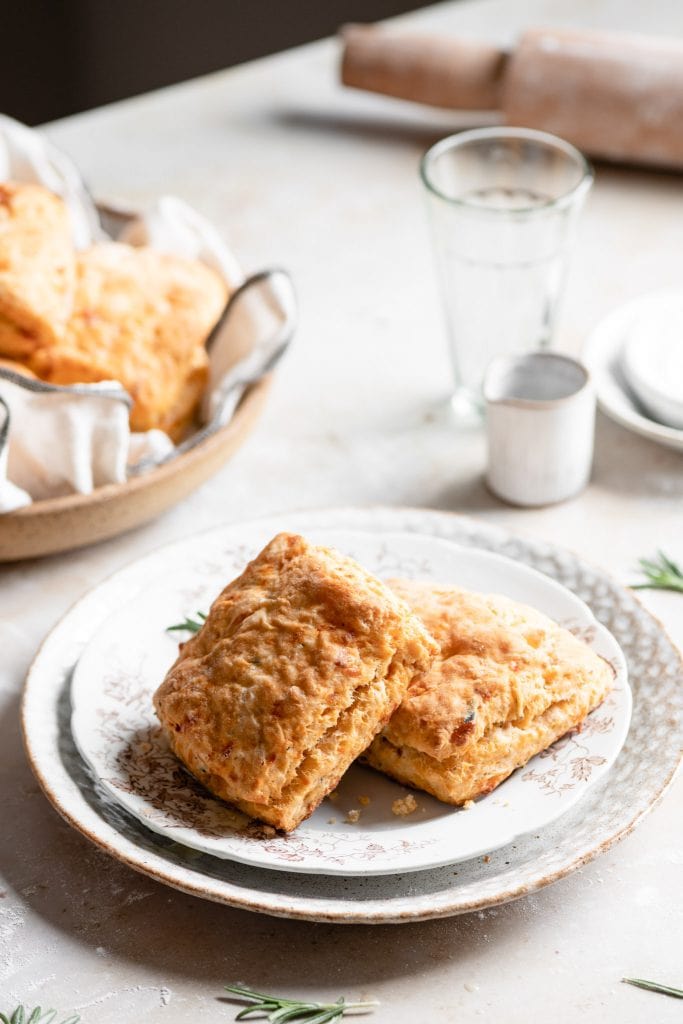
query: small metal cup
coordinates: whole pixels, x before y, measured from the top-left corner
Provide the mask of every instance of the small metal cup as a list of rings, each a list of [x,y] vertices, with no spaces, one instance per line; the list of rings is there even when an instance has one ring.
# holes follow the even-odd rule
[[[595,396],[588,372],[582,364],[569,357],[553,353],[532,353],[527,355],[498,357],[489,364],[484,383],[488,453],[487,484],[497,496],[514,505],[530,507],[556,503],[578,494],[586,485],[590,476],[593,456],[595,413]]]

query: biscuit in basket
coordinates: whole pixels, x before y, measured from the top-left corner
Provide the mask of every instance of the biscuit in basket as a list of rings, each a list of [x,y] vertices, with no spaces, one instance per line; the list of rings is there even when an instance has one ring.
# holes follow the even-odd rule
[[[253,817],[288,832],[307,818],[386,723],[402,699],[415,672],[425,671],[438,648],[421,623],[403,601],[351,559],[331,549],[312,545],[300,536],[283,533],[274,538],[237,579],[228,585],[214,602],[202,630],[185,644],[154,697],[155,708],[175,754],[208,789]]]
[[[131,424],[132,430],[162,429],[177,442],[192,423],[208,377],[208,356],[204,344],[227,302],[227,287],[218,274],[201,262],[170,255],[148,247],[136,248],[119,243],[102,243],[77,255],[74,309],[62,342],[36,350],[28,365],[41,378],[55,384],[89,383],[106,380],[118,380],[132,397]]]
[[[0,357],[0,370],[12,372],[31,379],[36,379],[34,374],[23,363]]]
[[[42,186],[23,183],[5,182],[0,184],[0,356],[24,361],[40,346],[53,343],[62,337],[73,300],[75,256],[67,207],[61,199]]]
[[[441,654],[427,672],[415,678],[403,703],[362,759],[400,782],[425,791],[446,802],[458,805],[491,791],[521,765],[582,722],[588,713],[601,703],[613,684],[613,669],[579,639],[536,610],[500,596],[487,596],[454,588],[407,581],[391,581],[392,589],[409,603],[441,646]]]

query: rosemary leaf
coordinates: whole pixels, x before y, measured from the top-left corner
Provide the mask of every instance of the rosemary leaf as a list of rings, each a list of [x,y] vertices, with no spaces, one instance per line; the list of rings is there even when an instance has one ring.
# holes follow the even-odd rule
[[[172,632],[176,631],[181,632],[188,632],[195,634],[201,629],[203,624],[206,620],[207,616],[201,612],[196,613],[197,619],[193,619],[187,616],[183,622],[166,627],[166,632]]]
[[[58,1013],[52,1009],[44,1011],[40,1007],[36,1007],[29,1011],[25,1009],[23,1005],[19,1005],[10,1015],[0,1012],[0,1024],[53,1024]],[[81,1018],[77,1015],[72,1015],[60,1022],[60,1024],[78,1024]]]
[[[622,978],[622,982],[626,983],[639,988],[666,995],[676,998],[683,999],[683,989],[679,989],[664,985],[659,983],[641,979],[627,978]]]
[[[255,1015],[266,1018],[270,1024],[286,1024],[291,1021],[300,1021],[306,1024],[326,1024],[339,1020],[349,1013],[365,1013],[380,1005],[374,1001],[347,1003],[342,996],[337,1002],[330,1004],[294,1000],[263,994],[242,985],[225,986],[227,991],[250,1004],[236,1015],[236,1020],[246,1020]]]
[[[655,559],[640,558],[639,563],[639,570],[646,578],[646,582],[633,584],[631,589],[659,589],[679,592],[683,592],[683,572],[680,567],[666,556],[663,552],[659,551]]]

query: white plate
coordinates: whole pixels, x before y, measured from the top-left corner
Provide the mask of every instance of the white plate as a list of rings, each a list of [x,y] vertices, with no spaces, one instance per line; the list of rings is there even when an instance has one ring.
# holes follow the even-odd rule
[[[626,655],[634,698],[633,717],[626,743],[611,772],[575,807],[539,833],[532,833],[490,855],[451,866],[405,875],[348,878],[269,871],[198,853],[146,828],[95,785],[73,743],[70,728],[70,676],[85,646],[103,623],[164,567],[203,549],[209,539],[218,546],[230,533],[230,527],[165,547],[123,569],[85,595],[52,630],[39,651],[28,674],[21,714],[28,759],[44,792],[66,821],[106,852],[137,871],[179,890],[231,906],[299,920],[370,924],[424,920],[479,910],[512,900],[556,881],[604,851],[625,835],[655,806],[671,783],[679,763],[683,717],[683,665],[675,646],[633,593],[570,552],[549,543],[518,537],[479,521],[428,510],[382,507],[326,510],[276,518],[265,524],[271,534],[282,528],[307,533],[318,527],[386,532],[405,531],[435,535],[471,547],[496,552],[547,573],[589,603],[598,620],[611,630]]]
[[[152,695],[177,655],[177,641],[165,628],[199,609],[206,609],[220,590],[271,537],[269,528],[245,526],[216,538],[208,536],[202,548],[177,558],[105,622],[82,654],[72,680],[72,732],[77,746],[98,781],[112,797],[147,826],[181,844],[207,854],[265,868],[344,876],[390,874],[428,869],[469,859],[510,843],[521,834],[542,829],[572,807],[603,777],[615,760],[627,734],[631,707],[625,662],[617,644],[584,603],[554,581],[511,559],[412,534],[308,530],[308,538],[350,554],[379,577],[400,576],[455,584],[474,590],[500,593],[536,607],[583,636],[592,647],[615,667],[615,689],[578,734],[569,735],[540,755],[468,811],[457,810],[424,794],[417,796],[418,810],[405,818],[392,814],[392,802],[408,792],[401,785],[357,764],[345,775],[334,803],[328,799],[293,834],[264,837],[246,818],[215,798],[184,771],[168,748],[152,709]],[[352,807],[360,812],[359,823],[344,821]],[[369,798],[367,807],[358,802],[358,795]]]
[[[629,328],[637,318],[648,315],[648,309],[657,310],[662,300],[670,301],[672,297],[681,293],[668,289],[663,289],[639,297],[619,307],[601,321],[588,338],[583,351],[583,361],[590,371],[594,381],[599,404],[604,413],[624,427],[644,437],[673,449],[683,450],[683,430],[661,424],[647,415],[627,385],[619,364],[621,353]]]

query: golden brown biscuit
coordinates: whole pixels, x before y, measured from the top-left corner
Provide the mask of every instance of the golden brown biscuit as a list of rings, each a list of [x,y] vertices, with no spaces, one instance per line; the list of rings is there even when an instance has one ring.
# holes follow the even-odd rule
[[[9,370],[13,372],[32,379],[36,379],[31,370],[22,363],[10,359],[0,358],[0,370]]]
[[[226,304],[228,288],[218,274],[200,262],[169,255],[147,247],[136,248],[118,243],[103,243],[77,255],[74,309],[62,342],[35,351],[28,365],[41,378],[55,384],[87,383],[117,379],[132,396],[131,428],[140,431],[158,427],[177,441],[192,422],[208,377],[208,357],[204,343]]]
[[[38,346],[53,343],[62,336],[73,302],[75,260],[68,209],[61,199],[40,185],[6,182],[0,184],[0,355],[19,360],[27,359]]]
[[[392,580],[391,587],[415,610],[441,647],[441,655],[427,672],[415,678],[403,703],[363,758],[367,763],[403,783],[426,791],[447,803],[460,804],[491,791],[521,765],[577,725],[606,697],[615,676],[610,666],[581,641],[540,612],[500,596],[487,596],[451,587]]]
[[[414,673],[425,670],[438,648],[415,615],[385,586],[350,559],[333,550],[312,545],[299,535],[279,534],[216,599],[201,631],[187,642],[153,698],[157,713],[177,756],[207,788],[251,816],[287,831],[294,829],[338,783],[343,773],[386,723],[405,694]]]

